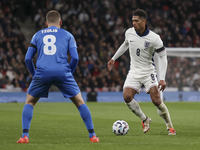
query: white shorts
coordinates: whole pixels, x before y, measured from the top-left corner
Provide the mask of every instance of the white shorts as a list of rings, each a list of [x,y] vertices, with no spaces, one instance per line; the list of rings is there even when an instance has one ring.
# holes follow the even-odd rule
[[[142,84],[144,85],[146,89],[146,93],[149,93],[149,91],[151,87],[158,86],[157,74],[155,73],[145,75],[141,76],[134,76],[134,74],[130,72],[129,72],[127,76],[124,84],[123,89],[126,88],[131,88],[137,91],[137,95],[138,93],[139,95]]]

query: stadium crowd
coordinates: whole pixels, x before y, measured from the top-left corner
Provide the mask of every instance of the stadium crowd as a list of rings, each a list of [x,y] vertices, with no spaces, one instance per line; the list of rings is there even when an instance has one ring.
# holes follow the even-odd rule
[[[165,47],[200,47],[200,0],[194,0],[193,1],[187,0],[183,1],[179,0],[168,1],[156,0],[149,1],[143,0],[124,0],[120,1],[114,0],[67,0],[46,0],[42,1],[36,0],[2,0],[0,3],[0,88],[6,91],[26,91],[32,78],[25,65],[24,59],[29,43],[21,31],[18,21],[24,22],[29,17],[35,25],[35,29],[29,29],[35,32],[45,27],[45,16],[48,11],[52,9],[58,10],[62,17],[63,23],[62,27],[73,34],[77,42],[79,57],[79,64],[74,73],[74,76],[79,86],[82,91],[90,91],[91,88],[95,88],[96,91],[122,91],[123,83],[129,69],[129,59],[128,51],[115,62],[115,69],[110,73],[106,68],[107,63],[124,40],[125,30],[133,26],[131,20],[133,11],[139,8],[144,9],[148,15],[147,24],[149,28],[161,36]],[[188,58],[168,57],[168,68],[166,77],[167,87],[176,87],[182,90],[184,86],[192,88],[190,90],[198,90],[200,81],[200,72],[196,68],[200,66],[200,59]]]

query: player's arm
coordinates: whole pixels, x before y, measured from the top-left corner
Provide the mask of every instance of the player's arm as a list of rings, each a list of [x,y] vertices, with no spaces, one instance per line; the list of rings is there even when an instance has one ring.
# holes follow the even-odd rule
[[[121,45],[117,51],[111,59],[107,64],[107,67],[110,72],[112,69],[113,69],[115,60],[125,53],[128,48],[128,44],[127,40],[125,40],[122,45]]]
[[[125,53],[128,48],[128,42],[125,40],[122,45],[121,45],[117,51],[111,59],[115,61],[115,60]]]
[[[165,79],[167,68],[167,56],[166,51],[164,47],[162,47],[156,50],[160,59],[160,62],[162,67],[160,67],[161,71],[160,72],[160,79],[159,84],[158,86],[160,87],[160,91],[164,91],[164,90],[166,87]]]
[[[159,68],[161,69],[160,72],[160,79],[159,83],[158,88],[160,88],[160,91],[164,91],[165,87],[166,89],[166,84],[165,79],[167,68],[167,56],[166,51],[163,45],[163,43],[159,35],[157,39],[156,37],[155,46],[155,48],[158,55],[160,59],[160,63],[162,63],[159,65],[163,66]]]
[[[69,43],[69,51],[71,58],[70,65],[71,73],[73,74],[78,64],[79,58],[77,50],[77,47],[76,42],[72,34],[70,34]]]
[[[37,51],[37,47],[35,45],[31,44],[30,45],[26,54],[25,58],[25,62],[28,69],[32,76],[36,75],[35,74],[35,68],[32,58],[33,60],[33,58]]]
[[[71,58],[70,65],[71,73],[73,74],[75,70],[75,68],[76,68],[78,64],[79,58],[77,51],[77,49],[75,46],[74,48],[70,48],[69,51]]]

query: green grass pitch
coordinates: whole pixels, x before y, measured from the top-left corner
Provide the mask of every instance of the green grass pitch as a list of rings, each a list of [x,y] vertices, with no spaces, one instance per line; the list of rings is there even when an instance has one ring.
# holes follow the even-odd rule
[[[32,121],[30,129],[30,143],[26,144],[17,144],[16,142],[21,135],[22,130],[21,123],[21,115],[24,104],[22,103],[0,103],[0,150],[76,150],[143,150],[190,150],[188,149],[196,150],[200,148],[200,102],[165,102],[170,112],[173,124],[176,130],[177,134],[176,136],[168,136],[167,133],[165,124],[158,114],[155,106],[150,102],[146,102],[140,103],[140,105],[145,114],[151,117],[152,121],[149,132],[145,134],[142,131],[141,122],[127,107],[124,103],[98,103],[92,102],[86,103],[91,111],[92,116],[96,133],[99,137],[100,143],[89,143],[88,133],[76,107],[71,103],[39,103],[35,107]],[[128,134],[124,136],[116,136],[112,131],[112,125],[117,119],[122,119],[128,122],[130,128]]]

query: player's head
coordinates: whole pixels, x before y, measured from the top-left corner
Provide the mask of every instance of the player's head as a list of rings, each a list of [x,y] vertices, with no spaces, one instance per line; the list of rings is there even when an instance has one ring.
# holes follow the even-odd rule
[[[54,10],[49,11],[46,15],[46,24],[48,27],[52,25],[59,27],[62,25],[61,17],[58,11]]]
[[[147,14],[144,10],[140,9],[137,9],[134,13],[132,19],[133,25],[136,31],[137,31],[141,30],[141,28],[144,28],[146,23],[147,15]]]

